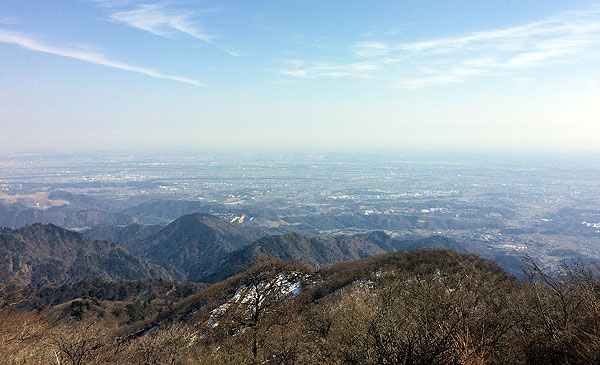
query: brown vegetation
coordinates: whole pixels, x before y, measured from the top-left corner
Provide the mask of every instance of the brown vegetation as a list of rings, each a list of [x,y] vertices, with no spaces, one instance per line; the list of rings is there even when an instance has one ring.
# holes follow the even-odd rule
[[[341,364],[586,364],[600,362],[600,279],[598,268],[579,265],[564,266],[554,275],[547,274],[530,259],[525,263],[529,282],[519,282],[504,273],[493,263],[470,255],[444,250],[426,250],[391,254],[332,265],[313,272],[306,266],[275,260],[267,260],[241,274],[207,288],[181,301],[144,323],[151,329],[132,336],[109,320],[91,312],[81,318],[59,319],[44,312],[6,310],[0,314],[0,355],[8,364],[199,364],[312,364],[316,363]],[[303,290],[299,295],[289,290],[289,283],[301,282]]]

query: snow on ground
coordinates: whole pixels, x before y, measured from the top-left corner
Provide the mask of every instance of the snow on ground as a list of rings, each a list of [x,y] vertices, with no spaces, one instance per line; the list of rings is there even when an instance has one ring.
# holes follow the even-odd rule
[[[277,301],[296,296],[302,292],[301,276],[297,273],[289,274],[280,273],[273,280],[262,282],[255,286],[241,285],[236,291],[229,301],[221,305],[210,312],[210,316],[207,322],[207,327],[213,328],[219,326],[219,319],[223,317],[226,312],[233,306],[246,305],[247,311],[251,310],[251,304],[258,300],[258,306],[265,300],[273,300]]]

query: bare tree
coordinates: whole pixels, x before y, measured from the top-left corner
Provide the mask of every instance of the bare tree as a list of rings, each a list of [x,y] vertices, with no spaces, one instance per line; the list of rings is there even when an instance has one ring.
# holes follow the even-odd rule
[[[106,350],[110,348],[111,342],[115,342],[110,336],[105,326],[101,323],[89,321],[71,321],[66,323],[62,323],[54,327],[51,336],[48,340],[49,345],[49,349],[53,354],[58,364],[64,364],[79,365],[93,363],[100,363],[109,359],[112,353]]]

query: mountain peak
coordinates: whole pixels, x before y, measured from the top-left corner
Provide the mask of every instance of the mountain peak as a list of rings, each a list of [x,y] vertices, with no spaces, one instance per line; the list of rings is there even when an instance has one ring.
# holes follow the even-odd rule
[[[204,272],[208,266],[212,267],[219,259],[236,250],[251,244],[256,237],[255,233],[247,230],[243,227],[233,225],[217,217],[204,213],[194,213],[180,217],[163,228],[156,233],[137,243],[136,253],[160,263],[164,266],[173,268],[172,272],[179,278],[197,278],[199,272]]]

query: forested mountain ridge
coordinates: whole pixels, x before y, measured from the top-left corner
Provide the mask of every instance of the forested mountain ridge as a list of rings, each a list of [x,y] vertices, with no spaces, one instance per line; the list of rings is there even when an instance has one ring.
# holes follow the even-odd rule
[[[144,240],[150,236],[155,234],[163,228],[163,225],[144,225],[135,223],[127,226],[101,226],[83,231],[82,233],[89,237],[96,239],[109,241],[117,243],[130,251],[135,250],[139,242]]]
[[[326,238],[316,237],[306,237],[296,233],[268,236],[260,238],[262,232],[241,226],[232,224],[214,216],[204,213],[193,213],[181,217],[162,228],[155,225],[146,226],[137,224],[124,227],[106,227],[89,230],[84,233],[93,237],[113,240],[124,246],[131,252],[161,264],[176,278],[213,282],[224,279],[243,270],[260,257],[273,257],[290,261],[301,262],[317,267],[340,261],[362,258],[378,254],[425,248],[446,248],[461,251],[467,251],[463,245],[449,238],[438,236],[423,239],[403,240],[392,237],[381,231],[353,235],[339,235]]]
[[[119,245],[106,241],[94,240],[79,233],[67,230],[51,224],[31,224],[18,229],[0,228],[0,274],[3,281],[10,280],[17,284],[28,285],[60,284],[78,281],[85,278],[94,277],[101,277],[111,279],[135,279],[151,277],[169,277],[168,273],[161,267],[138,258],[132,255]]]
[[[197,272],[201,272],[228,254],[252,243],[259,235],[254,231],[233,225],[209,214],[201,213],[195,213],[180,217],[159,230],[155,233],[131,242],[126,246],[133,254],[155,261],[169,270],[176,279],[193,279],[198,277]]]

